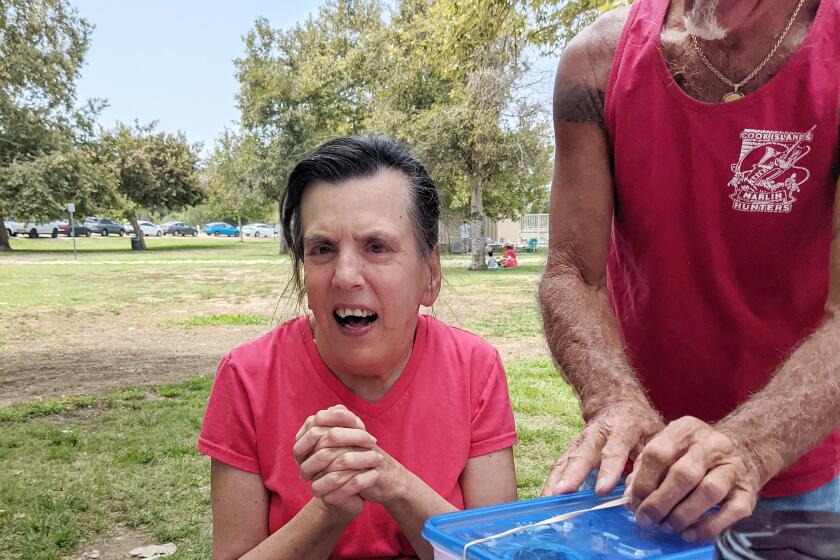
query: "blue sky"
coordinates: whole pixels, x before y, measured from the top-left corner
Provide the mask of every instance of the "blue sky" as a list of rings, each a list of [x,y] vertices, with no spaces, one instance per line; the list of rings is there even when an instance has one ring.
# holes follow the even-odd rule
[[[82,77],[77,83],[77,96],[80,101],[94,97],[108,99],[109,105],[100,118],[100,123],[110,129],[117,121],[146,123],[153,120],[159,121],[159,130],[184,132],[190,142],[203,141],[207,152],[223,128],[239,118],[234,97],[239,88],[234,75],[233,60],[244,52],[243,36],[251,29],[256,18],[265,16],[274,27],[289,28],[316,11],[322,0],[269,1],[253,0],[224,1],[220,0],[145,0],[141,2],[128,2],[120,0],[71,0],[82,16],[95,25]]]
[[[222,130],[238,119],[235,96],[239,86],[234,76],[233,60],[244,53],[242,37],[251,29],[256,18],[266,17],[273,27],[286,29],[316,13],[323,0],[268,1],[264,0],[147,0],[140,2],[117,0],[71,0],[82,16],[95,25],[82,77],[76,84],[79,101],[94,97],[108,99],[109,107],[101,114],[100,123],[109,129],[118,121],[130,123],[137,119],[143,124],[157,119],[159,130],[170,132],[182,130],[190,142],[203,142],[206,155]],[[542,60],[537,66],[550,70],[555,62]],[[549,79],[540,96],[548,103]]]

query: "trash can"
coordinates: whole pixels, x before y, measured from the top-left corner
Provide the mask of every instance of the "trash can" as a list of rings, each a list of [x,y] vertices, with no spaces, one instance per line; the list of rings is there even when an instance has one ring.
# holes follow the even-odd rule
[[[140,241],[139,237],[134,236],[132,237],[131,238],[131,248],[134,252],[135,251],[143,250],[143,247]]]
[[[722,560],[803,558],[816,559],[840,559],[840,514],[818,511],[759,511],[742,520],[727,529],[718,537],[715,550],[715,557]]]

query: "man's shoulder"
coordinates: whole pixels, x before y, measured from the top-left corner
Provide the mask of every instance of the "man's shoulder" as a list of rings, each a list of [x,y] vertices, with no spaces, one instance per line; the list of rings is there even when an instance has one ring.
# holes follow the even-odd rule
[[[601,15],[579,33],[578,37],[582,40],[587,42],[594,48],[603,48],[610,49],[614,52],[630,14],[631,6],[625,6],[608,11]]]
[[[589,74],[588,78],[593,80],[598,87],[606,88],[612,63],[624,28],[630,15],[631,6],[626,6],[612,10],[601,15],[592,23],[579,32],[569,43],[564,50],[561,62],[561,67],[565,64],[572,74]]]

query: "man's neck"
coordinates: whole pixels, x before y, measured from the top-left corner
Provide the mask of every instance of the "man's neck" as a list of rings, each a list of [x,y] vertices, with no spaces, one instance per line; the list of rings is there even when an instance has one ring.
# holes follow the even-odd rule
[[[771,50],[796,9],[799,0],[693,0],[671,0],[660,37],[664,56],[675,81],[691,96],[702,101],[715,103],[733,89],[721,81],[706,67],[693,46],[686,29],[685,14],[696,6],[695,2],[706,2],[705,7],[711,5],[715,10],[713,16],[721,18],[720,24],[726,31],[722,40],[699,40],[698,45],[714,67],[736,83],[758,68],[758,74],[738,91],[747,94],[758,89],[782,67],[805,38],[816,13],[820,0],[806,0],[793,25],[772,58],[762,65],[763,60]]]
[[[735,45],[741,45],[762,37],[776,37],[784,27],[798,4],[799,0],[673,0],[669,19],[680,23],[682,31],[686,31],[686,23],[690,27],[692,23],[685,18],[692,13],[710,11],[714,21],[722,31],[723,37],[711,41],[720,41],[719,48],[729,48]]]

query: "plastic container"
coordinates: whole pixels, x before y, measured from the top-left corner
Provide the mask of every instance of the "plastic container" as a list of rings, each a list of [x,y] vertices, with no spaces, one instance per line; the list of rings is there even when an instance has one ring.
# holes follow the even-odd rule
[[[751,516],[740,521],[726,530],[719,536],[716,546],[716,558],[723,560],[735,560],[759,558],[768,560],[802,558],[826,560],[840,558],[840,514],[824,512],[788,511],[758,511]]]
[[[500,560],[585,560],[611,558],[644,560],[653,559],[684,560],[714,559],[714,546],[710,543],[686,543],[678,535],[667,535],[655,528],[643,530],[636,525],[632,512],[622,506],[585,513],[569,520],[524,530],[495,540],[470,546],[467,559]],[[591,491],[552,497],[535,499],[435,516],[426,521],[422,535],[434,546],[436,560],[459,560],[463,558],[464,546],[471,541],[569,512],[592,507],[621,497],[625,488],[619,487],[606,496],[597,496]]]

